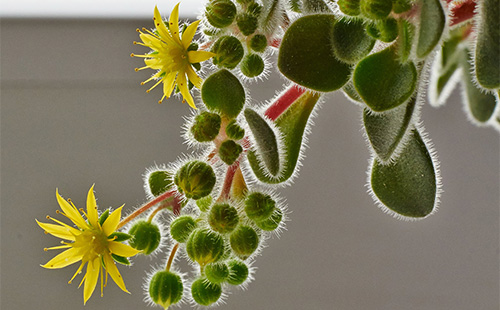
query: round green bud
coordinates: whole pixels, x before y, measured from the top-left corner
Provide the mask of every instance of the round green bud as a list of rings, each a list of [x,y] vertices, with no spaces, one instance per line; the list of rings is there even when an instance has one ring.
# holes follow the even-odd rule
[[[205,212],[209,210],[212,203],[212,196],[208,195],[209,196],[206,196],[197,200],[196,203],[201,212]]]
[[[213,0],[208,3],[206,8],[205,15],[209,23],[213,26],[217,28],[223,28],[229,26],[233,22],[236,15],[236,11],[237,11],[236,7],[232,1],[228,0]]]
[[[159,246],[161,238],[161,233],[159,228],[156,224],[152,223],[142,220],[140,220],[134,224],[128,233],[133,236],[129,242],[130,246],[138,250],[142,250],[142,254],[149,255]]]
[[[213,63],[216,65],[230,69],[232,69],[237,66],[243,57],[244,53],[244,50],[240,40],[233,36],[222,36],[215,42],[213,46],[211,51],[216,54],[212,59]]]
[[[155,197],[169,190],[173,187],[172,173],[168,171],[154,171],[149,175],[148,180],[148,185],[151,192]]]
[[[222,292],[222,288],[220,284],[211,283],[203,278],[199,278],[192,283],[191,288],[191,293],[194,300],[197,303],[204,306],[208,306],[218,301],[221,296]]]
[[[345,14],[351,16],[356,16],[360,14],[360,0],[338,0],[338,4],[340,11],[341,11]]]
[[[206,142],[214,140],[217,136],[219,132],[221,124],[221,119],[219,115],[215,113],[207,112],[209,111],[204,111],[196,116],[193,125],[190,130],[194,138],[199,142]]]
[[[179,192],[183,194],[188,198],[197,199],[204,197],[210,194],[216,183],[216,176],[211,166],[205,162],[194,160],[183,165],[177,172],[175,176],[174,181],[177,186]]]
[[[239,222],[239,218],[237,210],[233,207],[226,203],[222,203],[213,205],[208,217],[208,221],[210,226],[213,230],[223,234],[232,232],[235,229]]]
[[[248,36],[254,33],[258,26],[258,19],[253,14],[247,13],[241,13],[243,14],[238,14],[236,17],[236,21],[239,29],[243,35]]]
[[[262,11],[262,6],[255,2],[253,2],[249,4],[247,8],[247,13],[248,13],[256,17],[257,18],[259,17]]]
[[[266,36],[261,34],[257,34],[253,36],[250,41],[250,45],[251,49],[257,52],[264,52],[268,44]]]
[[[237,77],[229,71],[225,69],[222,69],[210,75],[204,82],[201,89],[201,97],[208,110],[217,112],[222,115],[230,119],[236,118],[241,111],[245,103],[246,96],[245,91],[241,83]]]
[[[188,255],[190,259],[196,262],[201,266],[204,266],[210,263],[217,262],[224,256],[225,252],[224,241],[221,236],[217,233],[206,229],[196,229],[190,235],[186,245],[186,250]]]
[[[265,220],[269,218],[272,214],[275,209],[276,202],[272,199],[270,195],[258,192],[250,193],[245,200],[245,211],[248,217],[252,220],[257,222]]]
[[[256,232],[253,228],[249,226],[241,225],[235,230],[231,233],[230,238],[230,242],[231,248],[234,254],[244,260],[254,253],[258,246],[259,242],[259,238]]]
[[[245,131],[242,127],[238,125],[237,121],[234,119],[227,124],[227,125],[225,129],[226,135],[231,139],[237,140],[241,140],[244,136],[245,135]]]
[[[261,229],[265,231],[272,231],[276,230],[279,226],[279,225],[282,220],[283,214],[281,210],[277,208],[276,208],[272,215],[267,219],[259,222],[256,222],[256,225]]]
[[[397,38],[398,34],[398,24],[395,18],[389,18],[387,19],[378,21],[374,24],[368,24],[366,30],[369,35],[381,41],[386,42],[392,42]]]
[[[197,224],[194,218],[188,215],[184,215],[186,216],[181,216],[172,221],[170,225],[170,233],[173,239],[180,243],[186,242],[188,238],[191,233],[197,226]]]
[[[182,280],[180,276],[172,272],[168,271],[161,271],[154,274],[149,284],[149,295],[153,302],[165,308],[165,309],[181,300],[183,292],[183,285]]]
[[[230,272],[229,274],[229,269],[227,265],[223,263],[212,263],[214,264],[210,264],[206,265],[204,269],[205,275],[210,282],[218,284],[222,283],[228,279]]]
[[[259,55],[255,54],[248,54],[243,60],[240,66],[241,72],[246,76],[252,78],[260,75],[264,70],[265,65],[263,60]]]
[[[243,283],[247,278],[249,273],[249,270],[247,266],[244,262],[237,260],[232,260],[227,263],[229,270],[229,276],[227,280],[228,283],[232,285],[239,285]]]
[[[223,142],[222,142],[219,148],[219,149],[218,153],[221,160],[228,165],[232,165],[236,160],[239,156],[243,150],[243,149],[240,144],[237,143],[233,140],[227,140]]]
[[[411,1],[409,0],[393,0],[393,4],[392,9],[394,13],[399,14],[409,11],[412,7]]]
[[[368,18],[374,20],[385,19],[390,13],[392,9],[392,0],[360,0],[360,10],[363,15]]]

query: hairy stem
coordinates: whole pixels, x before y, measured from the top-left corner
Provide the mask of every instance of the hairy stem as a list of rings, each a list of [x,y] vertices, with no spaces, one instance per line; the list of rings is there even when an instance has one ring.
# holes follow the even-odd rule
[[[175,191],[173,189],[172,191],[168,191],[160,195],[154,199],[148,202],[128,216],[121,221],[118,226],[117,229],[121,228],[129,222],[144,212],[148,210],[158,204],[168,199],[173,197],[175,195]]]
[[[176,243],[172,249],[167,263],[166,270],[167,271],[169,271],[173,262],[175,255],[179,247],[179,243]]]

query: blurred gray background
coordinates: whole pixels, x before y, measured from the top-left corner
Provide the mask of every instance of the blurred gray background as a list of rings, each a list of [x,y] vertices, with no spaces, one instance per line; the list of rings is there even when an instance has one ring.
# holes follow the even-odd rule
[[[365,187],[369,152],[362,136],[359,107],[350,103],[339,93],[329,95],[321,108],[310,136],[303,167],[293,186],[278,190],[288,203],[291,220],[281,238],[271,239],[256,263],[255,279],[245,292],[234,288],[222,309],[327,309],[490,310],[499,308],[499,134],[492,129],[475,127],[467,121],[457,91],[445,107],[437,109],[424,105],[422,119],[440,158],[444,192],[439,212],[424,221],[402,222],[385,214],[375,206]],[[152,27],[152,20],[92,20],[2,19],[1,25],[1,309],[84,309],[81,289],[77,289],[78,281],[66,284],[78,265],[58,270],[46,270],[39,266],[55,255],[55,251],[45,253],[42,248],[56,245],[59,239],[45,235],[34,221],[56,213],[55,187],[66,197],[71,197],[77,206],[84,206],[87,191],[94,182],[100,208],[124,204],[127,212],[145,201],[142,177],[146,167],[173,161],[180,155],[188,152],[180,137],[182,118],[190,113],[188,105],[173,99],[157,104],[161,89],[145,94],[146,87],[138,84],[152,72],[133,72],[142,62],[129,56],[131,52],[140,53],[145,50],[131,43],[138,38],[135,28],[144,26]],[[131,295],[124,294],[114,283],[110,283],[101,299],[97,290],[87,304],[86,309],[146,309],[141,288],[145,273],[162,260],[165,253],[156,258],[137,257],[133,268],[120,268]],[[255,103],[271,98],[284,82],[275,76],[271,81],[251,85],[250,91]]]

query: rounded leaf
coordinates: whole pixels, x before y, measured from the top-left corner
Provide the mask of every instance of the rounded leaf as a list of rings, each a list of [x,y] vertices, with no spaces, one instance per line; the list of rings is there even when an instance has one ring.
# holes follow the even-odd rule
[[[232,73],[225,69],[223,69],[209,76],[202,85],[201,92],[202,99],[209,110],[220,113],[225,116],[231,119],[236,117],[239,114],[243,107],[245,102],[245,91],[239,80]]]

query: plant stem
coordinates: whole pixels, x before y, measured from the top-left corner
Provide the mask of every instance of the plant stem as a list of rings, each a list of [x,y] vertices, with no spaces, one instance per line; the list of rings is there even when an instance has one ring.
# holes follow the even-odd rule
[[[164,193],[160,195],[154,199],[148,202],[121,221],[118,226],[117,229],[121,228],[129,222],[144,212],[153,207],[157,204],[166,200],[174,196],[175,192],[176,191],[172,190]]]
[[[452,6],[451,5],[450,11],[451,9],[451,15],[450,26],[453,26],[470,19],[474,17],[476,8],[476,2],[472,0],[465,0],[467,1],[462,1]]]
[[[293,84],[268,107],[264,114],[267,117],[273,121],[277,119],[294,101],[304,93],[305,93],[306,89],[302,88],[295,84]]]
[[[222,190],[221,191],[219,198],[216,200],[219,202],[228,199],[230,196],[230,192],[234,177],[236,171],[239,167],[239,161],[237,161],[227,168],[227,170]]]
[[[176,243],[172,249],[167,263],[166,270],[167,271],[169,271],[173,262],[173,260],[175,256],[177,250],[179,246],[179,243]]]

